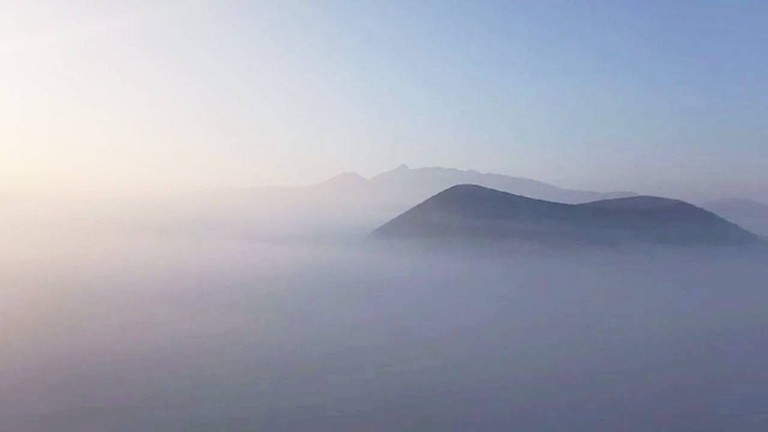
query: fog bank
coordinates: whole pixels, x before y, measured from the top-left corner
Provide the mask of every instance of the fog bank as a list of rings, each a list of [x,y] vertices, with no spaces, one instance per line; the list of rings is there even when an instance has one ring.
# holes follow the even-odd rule
[[[768,380],[762,370],[768,358],[764,335],[768,318],[765,255],[685,250],[631,252],[592,250],[499,252],[488,249],[438,251],[356,238],[339,241],[264,241],[172,231],[61,229],[49,225],[30,236],[20,229],[10,233],[0,269],[3,288],[0,424],[3,429],[30,431],[224,430],[229,431],[420,431],[591,430],[762,431],[768,426]]]

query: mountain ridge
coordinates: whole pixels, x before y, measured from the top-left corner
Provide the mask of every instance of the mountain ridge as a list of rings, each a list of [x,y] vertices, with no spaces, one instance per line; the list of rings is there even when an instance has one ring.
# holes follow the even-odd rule
[[[486,173],[473,170],[465,170],[454,168],[432,167],[411,168],[407,165],[402,164],[394,169],[381,173],[370,178],[369,182],[376,189],[408,187],[414,195],[419,194],[420,201],[429,197],[442,190],[455,185],[468,184],[474,184],[506,192],[561,202],[575,203],[588,202],[603,198],[611,198],[636,195],[626,191],[604,192],[578,190],[559,187],[549,183],[533,179],[494,173]]]
[[[702,207],[710,211],[736,223],[762,236],[768,237],[768,205],[758,201],[746,198],[726,198],[707,202],[701,204]]]
[[[503,240],[550,241],[601,244],[616,244],[625,242],[688,245],[738,245],[760,242],[757,236],[710,212],[683,201],[651,196],[621,198],[578,204],[559,203],[512,194],[475,185],[458,185],[447,189],[422,202],[376,229],[373,234],[378,237],[443,239],[448,238],[477,238]]]

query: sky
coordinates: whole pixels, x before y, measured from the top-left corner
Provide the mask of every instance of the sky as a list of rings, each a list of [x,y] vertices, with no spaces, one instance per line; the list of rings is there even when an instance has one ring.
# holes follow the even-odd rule
[[[703,198],[745,196],[768,201],[768,25],[768,3],[761,1],[716,0],[682,1],[329,1],[42,1],[0,0],[0,193],[128,192],[193,190],[210,187],[309,184],[348,170],[369,176],[399,165],[457,167],[533,178],[569,187]]]

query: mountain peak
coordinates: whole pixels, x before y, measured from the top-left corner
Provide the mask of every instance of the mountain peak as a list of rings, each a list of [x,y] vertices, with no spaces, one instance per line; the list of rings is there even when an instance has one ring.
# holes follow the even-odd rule
[[[571,242],[587,244],[648,243],[683,245],[734,245],[760,242],[757,236],[707,211],[682,201],[656,197],[634,197],[605,200],[584,204],[566,204],[530,198],[471,184],[463,184],[450,187],[395,218],[375,231],[376,235],[394,238],[415,238],[446,239],[450,238],[508,240],[543,242]]]

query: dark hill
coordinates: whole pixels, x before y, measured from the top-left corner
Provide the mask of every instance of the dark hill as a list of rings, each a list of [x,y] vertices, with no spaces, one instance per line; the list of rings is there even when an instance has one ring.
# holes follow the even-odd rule
[[[473,185],[458,185],[450,188],[430,198],[387,223],[373,233],[377,236],[391,238],[445,239],[452,238],[480,238],[500,240],[521,240],[537,242],[571,242],[593,244],[617,244],[627,242],[686,245],[738,245],[760,242],[759,237],[707,211],[682,201],[647,196],[612,199],[574,205],[534,199]]]

